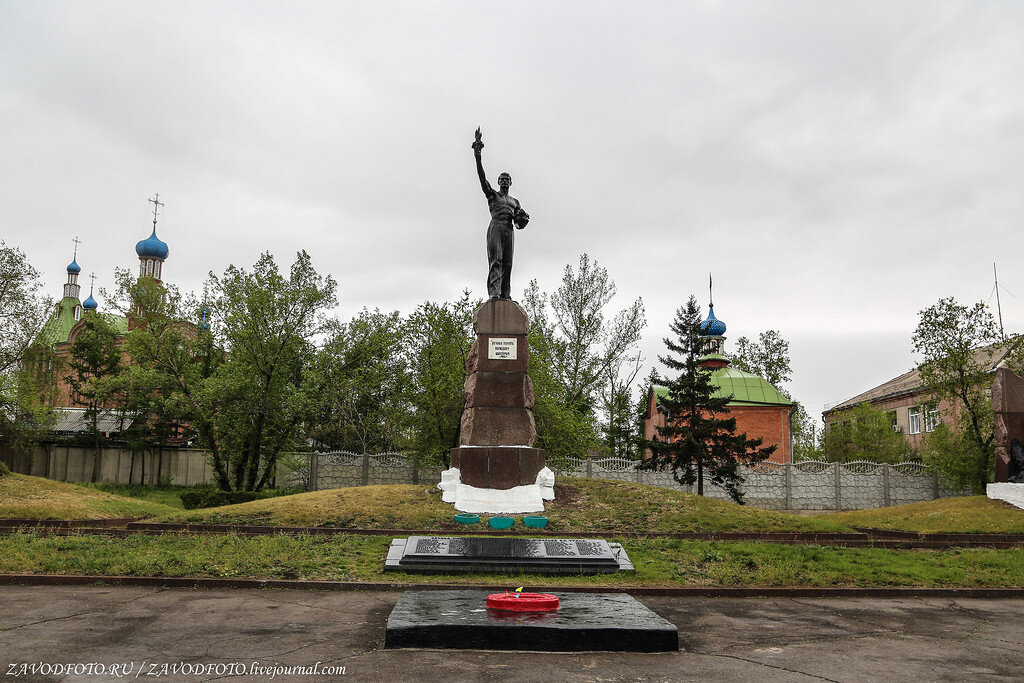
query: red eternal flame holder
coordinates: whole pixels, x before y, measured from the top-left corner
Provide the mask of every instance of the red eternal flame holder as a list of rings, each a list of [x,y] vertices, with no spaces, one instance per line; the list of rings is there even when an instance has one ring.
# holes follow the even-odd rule
[[[488,595],[485,606],[498,610],[521,612],[535,612],[556,610],[559,606],[559,598],[551,594],[519,592],[511,593],[507,591],[503,593],[496,593]]]

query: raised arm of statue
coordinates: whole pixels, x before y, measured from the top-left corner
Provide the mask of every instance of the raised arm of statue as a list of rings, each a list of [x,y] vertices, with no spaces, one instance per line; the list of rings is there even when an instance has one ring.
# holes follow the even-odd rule
[[[490,196],[494,191],[487,180],[485,174],[482,164],[481,152],[484,146],[482,139],[481,129],[478,127],[475,132],[475,140],[471,147],[474,151],[478,175],[481,185],[482,190],[486,196]]]

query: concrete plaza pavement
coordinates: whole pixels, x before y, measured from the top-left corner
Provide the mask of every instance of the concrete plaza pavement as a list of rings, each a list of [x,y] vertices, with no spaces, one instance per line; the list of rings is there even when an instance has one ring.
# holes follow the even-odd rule
[[[1016,679],[1024,678],[1024,600],[951,599],[799,598],[752,599],[748,598],[638,597],[643,603],[679,627],[681,648],[678,653],[538,653],[450,650],[382,650],[386,620],[400,593],[227,589],[174,589],[99,585],[95,586],[0,586],[0,677],[23,671],[22,680],[118,680],[137,678],[190,681],[211,680],[269,680],[269,672],[232,676],[226,665],[249,672],[256,666],[344,667],[344,675],[276,675],[273,680],[462,681],[605,681],[746,680],[773,681],[958,680],[967,678]],[[26,667],[30,664],[100,664],[106,667],[60,675],[33,673]],[[113,676],[110,668],[115,662],[132,667],[129,675]],[[209,672],[194,673],[198,665],[209,666]]]

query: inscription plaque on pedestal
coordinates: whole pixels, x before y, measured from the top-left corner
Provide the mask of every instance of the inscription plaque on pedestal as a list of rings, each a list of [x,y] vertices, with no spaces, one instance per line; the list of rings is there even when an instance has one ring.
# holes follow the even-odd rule
[[[526,571],[544,573],[597,573],[630,571],[634,568],[621,545],[600,539],[536,539],[485,537],[449,537],[413,536],[406,539],[393,539],[384,570],[415,572],[485,571]]]
[[[516,338],[504,338],[492,337],[488,339],[488,359],[493,360],[517,360],[517,351],[518,343]]]

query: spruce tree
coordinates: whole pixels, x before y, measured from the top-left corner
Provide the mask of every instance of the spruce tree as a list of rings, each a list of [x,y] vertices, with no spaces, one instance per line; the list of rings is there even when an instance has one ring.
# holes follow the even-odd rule
[[[736,434],[736,419],[728,416],[731,396],[714,396],[717,388],[711,381],[711,370],[701,364],[704,341],[700,334],[700,311],[695,297],[691,296],[685,306],[678,309],[670,329],[677,339],[664,338],[669,353],[658,358],[667,369],[678,373],[674,380],[658,377],[657,383],[667,387],[668,395],[657,399],[666,416],[666,423],[651,440],[642,441],[651,454],[638,465],[642,469],[671,469],[675,480],[684,485],[697,484],[697,494],[703,496],[705,481],[723,487],[736,502],[742,503],[740,465],[753,465],[766,459],[775,451],[776,446],[761,447],[762,439],[748,439],[745,433]]]

